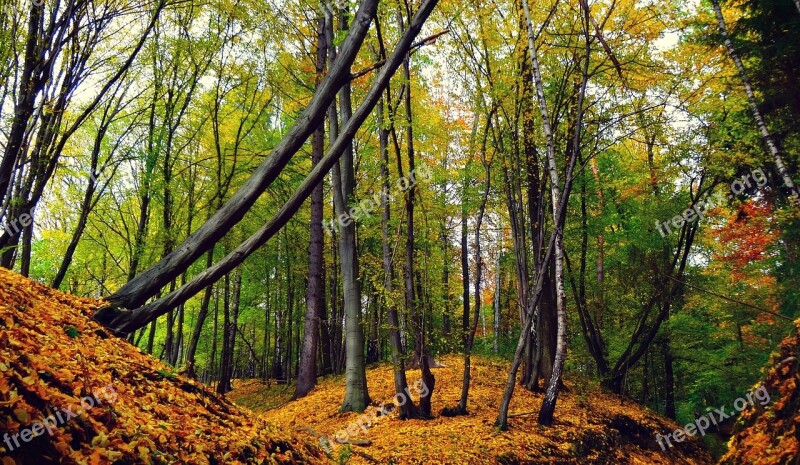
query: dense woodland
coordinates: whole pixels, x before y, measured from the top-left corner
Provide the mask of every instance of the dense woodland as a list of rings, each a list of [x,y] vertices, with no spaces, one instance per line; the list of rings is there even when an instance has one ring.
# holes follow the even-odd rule
[[[408,390],[406,370],[419,369],[428,393],[400,408],[401,419],[470,414],[470,354],[496,356],[512,362],[504,392],[497,392],[497,428],[509,427],[508,405],[516,389],[545,393],[537,422],[549,426],[558,416],[562,377],[603,386],[684,424],[714,407],[730,404],[757,383],[770,353],[792,329],[800,296],[800,214],[797,210],[800,152],[800,3],[796,0],[702,0],[698,2],[634,0],[346,1],[335,2],[224,0],[0,0],[0,254],[0,265],[72,294],[107,300],[94,318],[115,334],[224,394],[234,379],[255,378],[291,385],[296,399],[311,393],[320,376],[344,374],[341,410],[362,412],[371,401],[365,366],[379,362],[392,363],[396,393]],[[436,357],[460,353],[465,373],[460,399],[441,397],[436,388]]]

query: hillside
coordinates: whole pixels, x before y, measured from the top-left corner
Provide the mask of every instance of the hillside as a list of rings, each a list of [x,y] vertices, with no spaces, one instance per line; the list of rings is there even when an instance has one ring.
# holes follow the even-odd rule
[[[229,398],[264,412],[263,417],[267,422],[293,429],[319,441],[319,436],[335,438],[337,432],[351,427],[355,433],[348,440],[362,445],[339,445],[332,440],[332,457],[337,460],[349,458],[348,464],[384,463],[467,464],[709,464],[713,462],[696,441],[684,442],[663,453],[656,441],[656,435],[673,431],[679,426],[642,407],[594,388],[587,388],[567,381],[567,389],[560,398],[554,428],[537,426],[536,417],[542,396],[522,389],[517,389],[511,405],[512,417],[509,432],[500,433],[493,426],[508,367],[505,361],[474,357],[469,407],[471,415],[464,417],[401,421],[392,416],[378,417],[366,431],[357,426],[358,414],[338,414],[344,380],[340,377],[327,377],[308,397],[286,404],[293,391],[283,386],[266,386],[258,381],[239,382]],[[455,404],[460,394],[462,374],[461,359],[457,356],[448,356],[440,360],[446,367],[433,370],[437,380],[433,406],[438,412],[446,403]],[[375,405],[391,402],[394,393],[391,366],[383,364],[367,371],[370,394]],[[420,377],[420,370],[408,371],[412,397],[418,399],[413,386]]]
[[[721,464],[738,465],[764,465],[797,464],[800,460],[800,393],[798,386],[800,379],[800,321],[796,321],[798,332],[784,339],[777,350],[772,356],[763,384],[769,392],[772,402],[762,408],[750,408],[743,411],[737,426],[740,431],[731,439],[729,452],[721,459]]]
[[[62,463],[105,464],[324,463],[322,452],[211,392],[198,383],[171,372],[170,368],[143,354],[125,341],[111,336],[89,318],[100,302],[68,296],[0,268],[0,442],[0,464],[7,465]]]

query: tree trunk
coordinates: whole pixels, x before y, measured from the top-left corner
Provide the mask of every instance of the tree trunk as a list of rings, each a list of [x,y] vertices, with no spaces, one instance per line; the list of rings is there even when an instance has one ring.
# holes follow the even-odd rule
[[[731,58],[734,62],[743,85],[747,96],[749,105],[758,128],[772,156],[777,170],[790,194],[790,197],[794,203],[800,201],[800,194],[784,162],[776,141],[771,134],[761,113],[758,107],[756,97],[746,73],[744,66],[730,38],[722,12],[720,5],[718,0],[711,0],[720,31],[723,37],[725,45]],[[800,11],[800,0],[795,0]]]
[[[664,370],[665,376],[664,380],[665,394],[665,409],[664,414],[665,416],[674,420],[678,417],[676,416],[675,393],[675,386],[673,366],[673,358],[670,347],[670,339],[668,335],[664,335],[661,346],[664,363]]]
[[[379,99],[377,106],[377,117],[379,136],[379,145],[381,156],[381,175],[382,187],[381,204],[382,212],[381,223],[382,245],[382,261],[384,276],[384,285],[383,294],[386,307],[386,316],[390,342],[393,367],[395,390],[396,394],[405,394],[409,390],[405,371],[406,355],[400,333],[400,324],[396,305],[393,298],[394,274],[389,226],[391,211],[388,193],[390,188],[389,171],[389,131],[386,127],[384,113],[384,99]],[[404,404],[397,406],[399,418],[403,420],[416,416],[416,407],[409,397]],[[379,27],[377,27],[380,49],[379,59],[386,60],[386,53]],[[387,85],[386,94],[386,102],[391,103],[391,92]],[[391,117],[389,124],[394,124]]]
[[[500,306],[501,284],[501,265],[502,267],[501,259],[503,251],[502,244],[502,237],[503,239],[501,223],[499,226],[499,231],[497,236],[498,250],[496,253],[495,266],[495,277],[493,303],[493,331],[494,335],[493,346],[493,352],[497,355],[499,352],[500,327],[501,311]]]
[[[323,197],[323,185],[319,184],[314,190],[311,196],[311,210],[308,276],[306,298],[306,308],[303,343],[300,355],[300,362],[297,385],[293,399],[303,398],[316,386],[317,366],[317,353],[320,331],[320,322],[324,314],[324,294],[323,269],[324,239],[322,224],[324,210]],[[318,85],[324,73],[327,56],[327,47],[324,15],[318,19],[318,39],[316,69]],[[324,124],[321,124],[313,134],[312,145],[312,166],[317,165],[324,154]]]
[[[370,401],[366,379],[366,370],[364,348],[364,335],[361,323],[361,293],[359,280],[357,249],[354,221],[350,218],[339,226],[339,250],[343,292],[344,297],[346,360],[346,392],[340,411],[348,411],[363,412]],[[332,170],[335,212],[336,216],[348,218],[348,206],[354,202],[355,181],[353,148],[351,140],[346,145],[339,163],[333,166]],[[342,126],[346,125],[352,117],[351,98],[351,89],[349,81],[341,89],[339,95],[339,110]],[[330,125],[332,142],[339,134],[339,122],[334,106],[330,112]],[[334,31],[332,14],[328,14],[327,23],[328,38],[327,42],[333,44]],[[347,28],[347,13],[344,9],[339,16],[340,30]],[[336,59],[337,51],[331,46],[329,52],[332,63]]]
[[[195,359],[196,352],[204,323],[207,317],[213,290],[213,284],[206,287],[200,306],[197,318],[186,353],[186,374],[191,378],[196,378]],[[214,250],[213,248],[207,252],[206,268],[210,267],[213,263],[213,256]]]
[[[460,414],[468,414],[467,406],[471,374],[471,354],[481,311],[481,299],[483,268],[481,241],[481,231],[491,186],[491,177],[490,164],[485,160],[486,149],[485,142],[487,137],[483,137],[484,145],[482,151],[482,155],[485,172],[485,188],[477,220],[475,232],[475,247],[474,258],[476,269],[474,304],[471,326],[464,328],[464,370],[461,394],[458,409]],[[463,234],[465,227],[465,216],[462,210],[462,248],[466,245]],[[465,256],[466,252],[462,252],[462,266],[466,263]],[[465,293],[468,294],[468,284],[465,284]],[[487,120],[487,131],[491,122]],[[469,307],[467,302],[465,310]],[[469,322],[467,317],[464,322]]]

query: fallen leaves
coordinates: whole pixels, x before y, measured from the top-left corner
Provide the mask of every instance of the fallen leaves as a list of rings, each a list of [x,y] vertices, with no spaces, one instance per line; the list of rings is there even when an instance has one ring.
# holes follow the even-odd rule
[[[494,426],[498,405],[507,376],[508,364],[504,361],[472,356],[472,381],[468,405],[469,415],[449,418],[438,416],[432,420],[398,420],[395,415],[378,419],[365,431],[360,428],[348,437],[350,444],[343,445],[333,444],[331,455],[335,460],[349,456],[348,464],[387,463],[400,464],[485,464],[508,463],[545,464],[627,463],[654,464],[710,464],[712,459],[693,441],[687,441],[663,453],[655,441],[655,434],[674,431],[679,426],[644,408],[593,388],[582,387],[567,382],[568,389],[559,397],[555,427],[547,429],[536,424],[536,415],[518,415],[511,418],[509,432],[500,432]],[[345,384],[341,377],[323,378],[308,397],[283,405],[266,407],[263,416],[268,422],[300,431],[318,442],[320,436],[329,436],[355,422],[359,414],[338,412]],[[435,412],[447,405],[454,405],[460,397],[463,360],[456,355],[442,358],[446,367],[435,369],[436,389],[433,399]],[[380,407],[377,401],[390,402],[394,393],[392,366],[382,365],[367,371],[370,395],[376,402],[371,408]],[[257,398],[273,398],[288,390],[283,386],[268,387],[257,381],[238,381],[229,397],[250,404]],[[512,401],[510,413],[538,412],[542,397],[519,387]],[[409,370],[408,381],[411,386],[420,378],[420,370]]]
[[[0,438],[0,460],[2,465],[53,463],[105,464],[118,463],[165,464],[252,463],[326,463],[323,453],[290,434],[254,417],[252,413],[216,395],[197,382],[182,377],[121,339],[111,337],[90,318],[101,302],[68,296],[0,268],[0,436],[17,434],[61,409],[73,408],[78,415],[55,428],[52,437],[46,433],[9,452]],[[113,387],[117,399],[80,411],[81,399],[107,387]]]
[[[797,332],[782,341],[777,352],[773,354],[765,379],[764,385],[770,394],[771,403],[765,406],[752,406],[741,413],[740,423],[744,426],[730,441],[729,450],[720,463],[734,465],[776,465],[796,462],[800,454],[800,445],[798,441],[800,433],[800,391],[797,387],[800,377],[800,320],[796,320]]]

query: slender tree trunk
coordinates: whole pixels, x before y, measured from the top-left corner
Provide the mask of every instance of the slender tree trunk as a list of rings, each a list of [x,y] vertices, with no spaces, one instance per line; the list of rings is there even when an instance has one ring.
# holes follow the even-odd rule
[[[430,369],[429,362],[429,354],[425,340],[425,327],[424,306],[421,305],[415,292],[414,278],[415,274],[415,229],[414,216],[416,187],[412,181],[408,181],[412,184],[405,195],[406,227],[405,260],[404,275],[406,308],[413,323],[415,343],[415,352],[419,358],[422,381],[426,388],[419,401],[419,415],[426,419],[432,417],[432,410],[431,401],[435,386],[435,378]],[[404,81],[406,86],[404,96],[406,145],[409,163],[408,180],[414,177],[416,172],[412,106],[412,85],[410,71],[410,51],[403,62],[402,68]],[[399,28],[404,29],[403,11],[398,11],[398,18]],[[400,162],[398,153],[398,164]]]
[[[400,334],[400,324],[397,309],[393,298],[394,272],[390,242],[389,224],[391,213],[389,194],[390,185],[389,174],[389,131],[386,127],[384,112],[384,99],[378,101],[377,114],[379,137],[379,144],[381,155],[381,175],[382,187],[381,204],[382,212],[381,223],[382,245],[382,260],[384,276],[384,287],[383,291],[389,335],[394,375],[395,393],[404,395],[408,390],[408,386],[405,369],[406,355]],[[416,415],[416,407],[410,398],[402,405],[398,405],[398,418],[403,419],[409,419]],[[379,42],[381,47],[380,58],[385,60],[385,52],[381,36]],[[386,101],[391,102],[391,92],[387,87],[386,96]]]
[[[499,352],[500,326],[501,313],[500,304],[501,287],[502,283],[501,270],[502,263],[501,262],[502,252],[503,254],[502,241],[503,237],[501,224],[497,224],[500,230],[497,235],[498,251],[496,252],[495,269],[494,298],[493,296],[493,331],[494,335],[493,346],[493,352],[497,355]]]
[[[222,332],[223,339],[220,360],[220,372],[216,390],[217,394],[226,394],[230,389],[230,380],[227,373],[230,371],[230,363],[232,359],[232,342],[230,338],[231,316],[231,294],[230,275],[225,276],[223,288],[223,321]]]
[[[471,324],[467,314],[465,320],[470,326],[464,328],[464,370],[461,395],[458,408],[461,414],[468,414],[467,406],[471,375],[471,352],[481,312],[481,299],[483,268],[481,241],[481,231],[491,186],[491,176],[490,167],[485,158],[486,149],[485,144],[482,151],[485,170],[485,189],[477,220],[475,232],[475,247],[474,258],[476,269],[474,304],[474,309]],[[462,248],[467,244],[463,236],[466,220],[462,211]],[[465,251],[462,255],[462,266],[466,263]],[[468,294],[468,285],[465,285],[465,294]],[[492,124],[487,121],[487,125]]]
[[[197,318],[188,347],[186,351],[186,375],[192,378],[196,378],[195,359],[196,352],[204,323],[207,317],[213,291],[213,284],[206,287],[201,302]],[[213,248],[207,252],[206,268],[210,267],[213,263],[213,256],[214,250]]]
[[[731,58],[734,62],[748,98],[748,102],[759,131],[771,154],[777,170],[790,194],[790,197],[794,203],[800,201],[800,194],[785,164],[777,143],[768,128],[759,108],[755,94],[746,73],[746,70],[730,38],[722,12],[720,5],[718,0],[711,0],[720,31],[723,37],[725,45]],[[795,1],[800,11],[800,0],[795,0]]]
[[[527,28],[529,47],[537,96],[542,114],[542,124],[548,147],[548,162],[550,174],[554,224],[547,250],[537,272],[536,286],[527,304],[525,321],[522,328],[496,422],[496,426],[502,430],[507,429],[508,410],[516,381],[516,376],[526,342],[527,333],[533,324],[534,309],[538,306],[541,296],[545,273],[543,272],[552,257],[561,257],[555,259],[555,267],[557,284],[558,314],[558,326],[556,358],[538,420],[540,424],[551,425],[561,382],[561,376],[566,355],[566,314],[564,306],[563,266],[559,262],[563,263],[563,227],[566,215],[566,209],[572,185],[572,177],[578,154],[579,144],[575,144],[567,167],[563,192],[559,192],[558,174],[555,162],[555,150],[549,116],[544,97],[543,87],[534,37],[533,26],[527,0],[522,0]],[[577,108],[582,108],[582,98],[586,83],[586,68],[588,60],[584,64],[584,80]],[[574,139],[578,142],[580,133],[577,131]],[[582,1],[582,8],[587,16],[588,12]],[[576,127],[580,128],[581,122],[579,117]]]
[[[674,420],[678,417],[676,415],[675,392],[675,384],[673,366],[673,357],[671,352],[669,335],[665,334],[661,342],[661,346],[664,363],[664,370],[665,376],[664,380],[665,394],[665,409],[664,414],[665,416]]]
[[[555,359],[553,369],[539,415],[538,422],[546,426],[551,424],[561,382],[561,378],[564,362],[566,358],[566,317],[564,283],[564,265],[563,234],[559,225],[558,213],[561,209],[561,200],[560,183],[555,155],[555,145],[554,136],[550,123],[550,118],[547,106],[534,36],[532,20],[527,0],[522,0],[528,28],[529,50],[531,58],[535,88],[542,118],[542,128],[546,138],[548,170],[550,179],[555,231],[554,258],[553,268],[555,276],[556,296],[557,334]]]
[[[157,320],[153,320],[150,324],[148,339],[145,351],[147,354],[152,355],[154,348],[154,342],[157,324]]]

